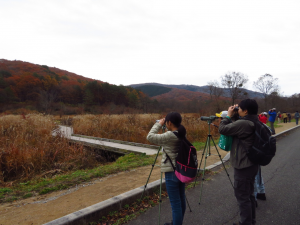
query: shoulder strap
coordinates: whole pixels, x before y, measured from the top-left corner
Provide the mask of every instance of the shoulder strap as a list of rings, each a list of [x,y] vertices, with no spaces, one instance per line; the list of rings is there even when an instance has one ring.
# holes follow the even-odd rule
[[[167,158],[164,162],[164,163],[168,162],[166,161],[169,160],[174,170],[174,172],[176,168],[173,163],[171,159],[164,149],[163,147],[164,154],[165,153]]]

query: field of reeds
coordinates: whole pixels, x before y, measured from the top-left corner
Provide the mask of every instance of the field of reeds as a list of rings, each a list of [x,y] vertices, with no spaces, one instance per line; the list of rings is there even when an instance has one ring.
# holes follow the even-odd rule
[[[87,169],[99,166],[99,160],[93,151],[88,151],[81,145],[70,144],[67,139],[59,136],[53,136],[52,133],[57,126],[55,117],[49,115],[35,114],[30,114],[26,115],[6,115],[0,116],[0,185],[17,180],[27,180],[36,177],[44,177],[45,174],[60,173],[82,169]],[[126,141],[150,144],[145,138],[156,120],[164,117],[164,115],[154,114],[124,114],[122,115],[78,115],[71,118],[63,118],[62,122],[72,125],[76,134],[106,138]],[[196,114],[182,114],[183,119],[182,124],[187,128],[187,137],[192,142],[202,142],[206,139],[208,131],[208,126],[206,122],[200,120],[200,115]],[[211,125],[212,135],[218,135],[217,129]]]
[[[90,136],[113,139],[141,143],[150,144],[146,139],[148,133],[153,125],[157,119],[162,119],[165,115],[153,114],[125,114],[121,115],[78,115],[72,118],[72,125],[74,129],[74,134],[80,134]],[[208,132],[208,126],[207,122],[200,120],[200,114],[182,114],[182,125],[186,127],[187,133],[187,137],[190,142],[202,142],[206,139]],[[218,136],[217,128],[211,125],[211,132],[213,136]],[[218,124],[218,120],[214,123]]]
[[[67,139],[57,136],[52,136],[52,132],[57,126],[53,117],[40,114],[30,114],[28,115],[5,115],[0,117],[0,186],[5,182],[13,181],[17,179],[24,180],[31,178],[35,176],[53,172],[63,172],[76,169],[89,168],[97,163],[92,151],[85,151],[81,145],[70,145]]]

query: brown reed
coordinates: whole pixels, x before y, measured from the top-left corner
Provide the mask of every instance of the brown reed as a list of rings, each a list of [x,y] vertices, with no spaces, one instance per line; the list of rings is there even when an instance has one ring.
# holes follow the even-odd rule
[[[28,115],[7,115],[0,117],[0,183],[17,179],[28,179],[35,175],[43,173],[47,171],[56,169],[60,171],[65,171],[73,169],[90,167],[95,161],[94,157],[91,152],[84,150],[82,146],[69,144],[68,140],[59,136],[52,136],[52,133],[56,126],[55,122],[52,116],[45,116],[41,114],[30,114]]]
[[[141,143],[150,144],[146,139],[148,133],[156,120],[164,117],[163,115],[155,114],[125,114],[121,115],[80,115],[73,117],[73,123],[74,133],[79,134],[90,136],[112,139]],[[196,114],[182,114],[182,125],[184,125],[187,131],[187,138],[192,142],[198,141],[202,142],[206,139],[208,131],[208,127],[207,122],[200,120],[200,115]],[[218,131],[215,127],[211,126],[211,132],[213,136],[218,135]]]

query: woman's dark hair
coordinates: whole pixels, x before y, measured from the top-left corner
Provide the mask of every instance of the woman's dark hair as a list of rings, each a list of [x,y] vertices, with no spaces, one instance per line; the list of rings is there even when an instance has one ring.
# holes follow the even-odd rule
[[[170,114],[169,112],[165,118],[165,122],[166,122],[170,121],[177,129],[179,137],[180,137],[184,138],[186,135],[186,131],[185,127],[181,125],[182,119],[181,115],[179,113],[175,112],[170,112]]]
[[[256,101],[257,100],[251,99],[246,99],[242,100],[239,104],[239,106],[243,111],[246,110],[248,111],[248,115],[257,115],[258,111],[258,105]]]

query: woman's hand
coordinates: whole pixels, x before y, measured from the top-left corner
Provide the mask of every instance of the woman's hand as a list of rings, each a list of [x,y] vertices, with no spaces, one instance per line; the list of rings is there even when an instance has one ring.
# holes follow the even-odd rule
[[[231,117],[234,115],[234,108],[239,106],[238,105],[238,104],[233,105],[235,106],[230,106],[228,109],[228,116]]]
[[[165,118],[161,119],[160,118],[159,124],[163,126],[165,122]]]

